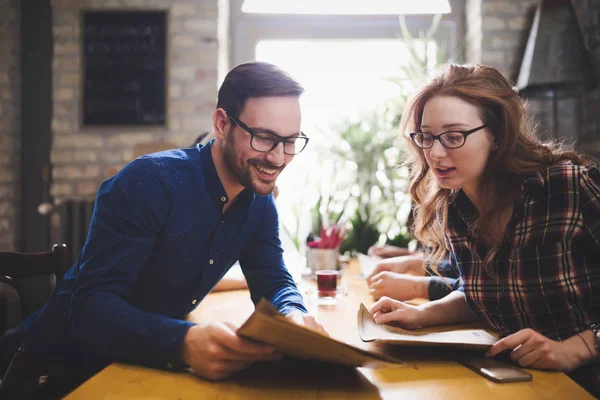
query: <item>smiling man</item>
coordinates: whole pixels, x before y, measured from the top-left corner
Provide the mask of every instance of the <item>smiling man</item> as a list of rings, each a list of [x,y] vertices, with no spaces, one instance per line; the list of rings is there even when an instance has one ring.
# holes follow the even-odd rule
[[[124,361],[159,368],[190,371],[207,379],[221,379],[249,366],[255,361],[276,360],[281,357],[269,346],[237,337],[235,325],[218,322],[196,324],[183,320],[211,290],[232,265],[239,259],[255,303],[263,297],[294,321],[319,330],[323,329],[306,311],[302,298],[284,265],[278,231],[278,218],[272,194],[278,175],[307,144],[308,138],[300,131],[301,115],[299,98],[304,89],[283,71],[268,63],[248,63],[237,66],[229,73],[219,91],[217,108],[213,115],[215,139],[204,146],[156,153],[136,159],[100,186],[87,240],[80,257],[59,283],[51,300],[23,324],[24,342],[7,374],[0,393],[17,398],[59,398],[112,361]]]

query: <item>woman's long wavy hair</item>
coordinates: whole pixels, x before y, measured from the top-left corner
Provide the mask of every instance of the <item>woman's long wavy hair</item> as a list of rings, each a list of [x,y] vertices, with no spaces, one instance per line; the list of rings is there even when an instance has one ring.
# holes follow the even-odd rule
[[[425,105],[432,97],[441,95],[457,97],[477,107],[481,119],[495,138],[496,150],[490,154],[479,192],[482,207],[470,227],[471,231],[489,243],[488,239],[477,229],[496,219],[501,211],[511,206],[519,192],[525,175],[551,165],[567,161],[587,165],[588,161],[576,153],[566,150],[558,143],[542,142],[535,137],[534,130],[526,111],[526,105],[514,87],[494,68],[482,65],[461,65],[447,64],[442,67],[437,75],[413,95],[405,107],[401,122],[401,132],[404,139],[408,140],[409,156],[407,161],[410,172],[410,190],[414,203],[414,219],[413,228],[416,238],[431,249],[430,263],[435,267],[446,255],[448,248],[445,238],[448,205],[453,194],[452,190],[441,188],[427,163],[422,150],[413,143],[408,134],[420,128]],[[485,263],[488,273],[494,274],[488,267],[498,251],[498,243],[493,243],[486,257]]]

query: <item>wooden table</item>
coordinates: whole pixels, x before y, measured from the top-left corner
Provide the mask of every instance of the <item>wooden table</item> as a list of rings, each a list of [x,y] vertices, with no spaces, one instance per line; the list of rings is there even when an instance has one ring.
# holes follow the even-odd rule
[[[405,364],[382,369],[348,368],[293,360],[276,363],[258,364],[226,381],[212,382],[198,378],[186,373],[175,373],[116,363],[109,366],[86,382],[68,396],[67,400],[122,399],[220,399],[397,399],[401,398],[436,399],[539,399],[562,398],[592,399],[590,395],[563,373],[528,370],[533,376],[533,381],[524,383],[496,384],[482,377],[453,361],[452,356],[443,351],[430,349],[409,351],[396,348],[392,354],[405,360]],[[314,282],[304,282],[299,285],[310,311],[318,318],[332,337],[356,345],[365,346],[358,336],[356,314],[359,303],[372,304],[364,279],[360,279],[358,265],[351,264],[344,274],[342,282],[348,293],[334,306],[317,306],[314,291]],[[240,324],[252,313],[253,307],[247,290],[210,294],[189,318],[194,321],[227,320]]]

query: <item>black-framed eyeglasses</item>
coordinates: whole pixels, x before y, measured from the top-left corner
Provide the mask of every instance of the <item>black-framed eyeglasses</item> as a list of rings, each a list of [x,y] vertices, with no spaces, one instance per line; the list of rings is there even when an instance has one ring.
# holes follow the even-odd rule
[[[269,152],[276,148],[281,143],[283,143],[283,149],[285,154],[290,155],[295,155],[303,151],[310,139],[303,133],[301,131],[299,136],[282,137],[271,132],[264,131],[250,128],[246,125],[232,116],[228,115],[229,119],[250,134],[251,138],[250,143],[251,147],[256,151],[263,152]]]
[[[443,147],[450,149],[456,149],[461,147],[465,144],[467,136],[484,128],[488,125],[486,124],[467,131],[450,131],[444,132],[438,135],[434,135],[427,133],[417,131],[410,134],[412,140],[419,148],[426,149],[433,147],[435,140],[439,140]]]

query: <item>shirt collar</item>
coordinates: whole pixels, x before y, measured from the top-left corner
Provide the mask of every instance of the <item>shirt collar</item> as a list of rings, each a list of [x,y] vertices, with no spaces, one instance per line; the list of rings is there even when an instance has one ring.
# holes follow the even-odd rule
[[[212,138],[207,144],[203,145],[198,144],[196,147],[199,149],[205,187],[208,194],[218,209],[222,210],[225,204],[230,200],[228,197],[216,170],[211,150],[214,140]],[[249,208],[255,196],[247,187],[237,197],[236,202],[240,202],[245,208]]]
[[[540,193],[542,193],[545,187],[546,182],[540,170],[530,173],[524,177],[522,187],[524,192],[533,195]]]
[[[477,209],[471,201],[467,196],[461,188],[452,194],[450,201],[450,209],[457,213],[460,218],[465,221],[472,221],[477,215]]]
[[[531,195],[542,195],[547,193],[548,167],[528,174],[524,178],[522,187],[524,192],[526,192]],[[572,165],[573,163],[570,161],[566,161],[560,164]]]

